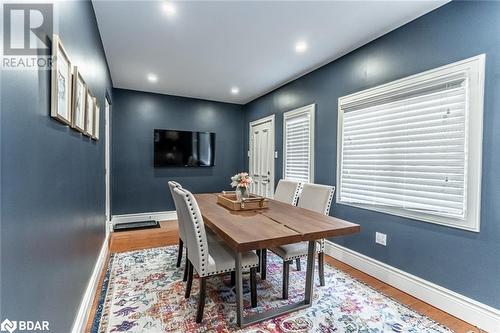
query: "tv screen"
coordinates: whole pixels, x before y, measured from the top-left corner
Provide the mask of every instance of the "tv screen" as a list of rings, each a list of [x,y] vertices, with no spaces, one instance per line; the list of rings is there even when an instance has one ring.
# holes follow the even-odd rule
[[[215,148],[215,133],[203,132],[197,132],[172,130],[154,129],[154,167],[172,166],[193,167],[203,167],[214,166]]]

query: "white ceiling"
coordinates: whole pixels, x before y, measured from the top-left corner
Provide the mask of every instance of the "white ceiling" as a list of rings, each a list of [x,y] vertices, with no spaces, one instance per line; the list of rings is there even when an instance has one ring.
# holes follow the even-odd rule
[[[430,1],[330,1],[318,2],[298,1],[293,2],[273,1],[169,2],[175,9],[175,14],[167,15],[163,9],[164,1],[114,1],[94,0],[93,3],[113,82],[115,87],[244,104],[278,87],[283,84],[341,56],[378,37],[448,2],[448,0]],[[295,44],[299,41],[305,41],[309,47],[303,54],[295,53]],[[148,72],[158,76],[157,83],[150,83],[147,78]],[[233,95],[230,90],[236,85],[239,89],[239,94]]]

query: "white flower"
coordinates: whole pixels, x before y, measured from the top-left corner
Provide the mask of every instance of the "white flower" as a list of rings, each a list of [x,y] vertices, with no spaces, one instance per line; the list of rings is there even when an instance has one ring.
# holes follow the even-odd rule
[[[248,188],[248,187],[253,181],[252,179],[247,172],[241,172],[231,177],[231,185],[233,188],[235,187],[239,188],[243,187]]]

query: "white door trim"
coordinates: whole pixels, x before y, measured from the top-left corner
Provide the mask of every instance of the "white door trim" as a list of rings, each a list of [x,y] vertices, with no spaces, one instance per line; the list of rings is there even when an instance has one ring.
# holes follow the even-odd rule
[[[111,146],[110,120],[111,104],[107,95],[105,98],[105,215],[106,219],[105,223],[106,227],[106,236],[110,231],[112,227],[111,222],[111,206],[110,177],[110,160]]]
[[[272,171],[270,176],[271,192],[272,196],[274,194],[275,186],[275,158],[276,154],[275,139],[275,116],[273,113],[272,115],[253,121],[249,123],[248,144],[248,161],[249,171],[248,169],[249,174],[253,174],[251,169],[252,165],[251,141],[252,135],[252,127],[262,124],[262,123],[271,122],[271,139],[273,150],[273,157],[271,160],[271,169]]]

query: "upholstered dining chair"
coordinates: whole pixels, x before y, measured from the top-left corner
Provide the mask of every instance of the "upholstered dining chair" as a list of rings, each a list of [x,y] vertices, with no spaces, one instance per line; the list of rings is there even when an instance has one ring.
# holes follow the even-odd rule
[[[329,214],[330,209],[335,189],[333,186],[306,183],[303,186],[298,202],[297,206],[302,208],[307,209],[327,215]],[[270,250],[283,259],[283,284],[282,295],[284,299],[288,299],[289,273],[289,268],[294,259],[297,261],[297,270],[300,270],[300,258],[307,257],[308,250],[308,246],[307,242],[299,242],[301,243],[287,244]],[[325,285],[324,270],[324,257],[325,239],[317,241],[318,262],[320,282],[321,287]]]
[[[277,185],[274,195],[273,199],[285,203],[290,204],[295,206],[299,197],[300,192],[302,188],[302,183],[295,181],[286,180],[280,179]],[[266,280],[267,253],[267,249],[262,249],[257,251],[260,259],[259,271],[262,280]],[[297,262],[300,268],[300,258]]]
[[[183,250],[186,245],[184,244],[185,236],[184,230],[183,230],[181,222],[179,220],[178,222],[179,242],[177,261],[176,263],[176,267],[180,267],[182,259]],[[174,196],[174,188],[181,188],[182,190],[182,186],[178,183],[174,181],[169,181],[168,184],[174,203],[176,210],[178,218],[178,220],[180,219],[180,214],[176,200]],[[185,273],[185,278],[187,278],[187,276]]]
[[[277,187],[275,191],[274,198],[275,200],[290,204],[295,206],[299,197],[300,192],[302,188],[302,184],[299,182],[281,179],[278,183]]]
[[[176,267],[180,267],[182,260],[182,253],[184,248],[186,248],[186,264],[188,260],[187,249],[187,245],[185,241],[185,222],[188,217],[184,216],[183,212],[178,209],[179,204],[177,199],[174,195],[173,189],[176,188],[182,189],[182,186],[178,183],[174,181],[169,181],[168,183],[174,202],[176,210],[178,223],[179,241],[178,255],[176,265]],[[213,243],[222,242],[222,240],[213,233],[208,230],[207,235],[207,239],[209,244]],[[185,265],[184,270],[183,282],[187,281],[188,274],[187,265]]]
[[[206,282],[209,277],[235,271],[235,263],[233,251],[221,242],[217,242],[209,243],[202,216],[195,198],[189,191],[179,188],[173,188],[174,194],[179,205],[179,209],[182,216],[187,218],[181,220],[184,222],[185,240],[187,244],[188,265],[188,277],[185,295],[186,299],[190,297],[194,270],[199,275],[200,287],[196,321],[198,323],[202,322],[206,293]],[[257,306],[256,275],[256,269],[258,265],[258,257],[253,251],[242,253],[241,269],[250,271],[251,303],[253,308]]]

